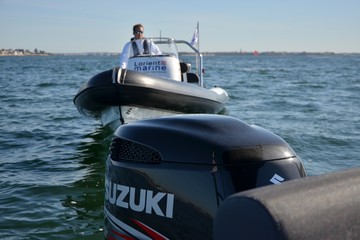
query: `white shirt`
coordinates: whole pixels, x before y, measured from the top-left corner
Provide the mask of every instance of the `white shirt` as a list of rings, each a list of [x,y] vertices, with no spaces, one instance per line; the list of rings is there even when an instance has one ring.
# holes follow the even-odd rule
[[[120,56],[120,68],[126,68],[128,60],[130,57],[134,56],[133,48],[132,45],[132,41],[126,43],[124,47]],[[148,43],[150,43],[149,50],[150,54],[154,55],[158,55],[162,53],[161,52],[160,50],[152,41],[148,40]],[[134,40],[139,50],[139,54],[143,54],[144,52],[144,41],[147,39],[143,38],[142,39],[138,39]]]

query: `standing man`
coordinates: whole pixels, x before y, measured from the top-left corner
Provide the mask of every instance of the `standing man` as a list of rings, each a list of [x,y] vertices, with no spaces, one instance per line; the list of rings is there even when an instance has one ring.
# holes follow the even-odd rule
[[[130,42],[126,43],[124,47],[120,56],[120,68],[126,68],[128,60],[130,57],[143,54],[152,54],[157,55],[162,54],[160,50],[153,42],[149,42],[145,37],[144,39],[144,26],[141,24],[137,24],[133,26],[133,33],[134,37],[132,38]]]

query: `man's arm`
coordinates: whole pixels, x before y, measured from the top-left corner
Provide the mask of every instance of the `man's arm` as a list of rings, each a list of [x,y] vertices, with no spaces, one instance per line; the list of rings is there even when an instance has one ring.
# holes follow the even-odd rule
[[[120,58],[120,68],[125,68],[127,67],[127,63],[130,56],[130,42],[128,42],[124,47],[121,53]]]

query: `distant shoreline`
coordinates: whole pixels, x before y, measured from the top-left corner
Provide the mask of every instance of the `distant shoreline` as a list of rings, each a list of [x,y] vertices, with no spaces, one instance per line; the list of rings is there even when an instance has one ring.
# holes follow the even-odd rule
[[[24,54],[20,55],[14,54],[0,54],[0,57],[5,56],[21,57],[34,56],[49,56],[58,55],[56,54],[52,54],[46,53],[48,54]]]
[[[241,56],[242,55],[252,55],[256,56],[267,55],[360,55],[360,53],[351,53],[343,52],[345,53],[325,52],[277,52],[273,51],[265,52],[255,52],[257,53],[249,52],[239,52],[233,51],[235,52],[201,52],[203,56],[237,55]],[[5,54],[0,52],[0,57],[5,56],[7,57],[12,56],[16,57],[39,56],[117,56],[121,53],[103,52],[95,52],[73,53],[51,53],[45,52],[47,53],[35,53],[15,54],[9,53]],[[180,55],[189,55],[194,54],[189,52],[179,52]]]
[[[27,49],[0,49],[0,56],[46,56],[50,54],[51,53],[46,52],[42,50],[38,50],[36,47],[35,50],[33,52]]]

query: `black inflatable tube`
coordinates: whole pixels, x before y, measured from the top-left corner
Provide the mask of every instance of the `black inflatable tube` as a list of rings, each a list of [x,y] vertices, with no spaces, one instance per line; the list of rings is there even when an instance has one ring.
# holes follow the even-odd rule
[[[134,106],[147,108],[164,110],[182,113],[206,113],[217,114],[225,109],[225,103],[228,99],[227,94],[220,95],[208,89],[196,85],[178,81],[174,81],[158,77],[148,75],[130,70],[125,71],[120,83],[115,83],[113,77],[117,75],[119,69],[111,69],[102,72],[94,76],[81,86],[73,101],[80,113],[94,117],[99,118],[102,112],[112,106]]]
[[[289,181],[282,184],[259,188],[235,194],[226,199],[219,209],[215,218],[213,235],[215,240],[226,239],[265,239],[269,240],[276,239],[360,239],[360,168],[327,174]]]

